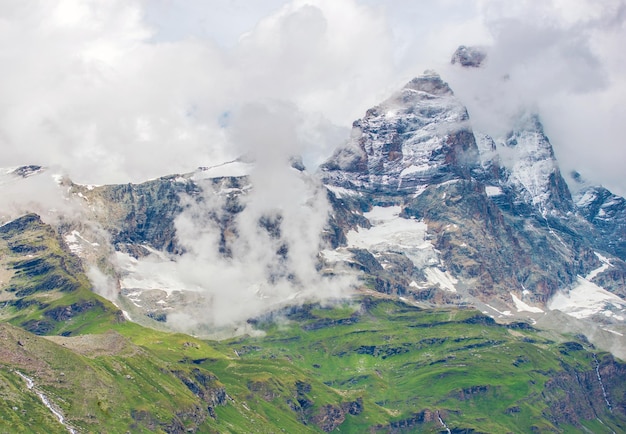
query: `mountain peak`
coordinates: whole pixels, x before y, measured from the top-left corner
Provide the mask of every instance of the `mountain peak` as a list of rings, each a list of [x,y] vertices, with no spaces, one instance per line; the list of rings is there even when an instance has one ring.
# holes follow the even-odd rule
[[[435,72],[427,71],[422,75],[413,79],[398,92],[380,104],[368,110],[364,117],[354,122],[352,136],[347,145],[337,151],[322,167],[324,183],[341,187],[398,194],[414,190],[422,185],[443,182],[457,178],[469,177],[469,167],[476,163],[478,152],[473,134],[469,128],[467,110],[454,95],[448,84]]]
[[[405,85],[403,89],[406,89],[424,92],[433,95],[454,95],[448,84],[442,80],[438,73],[432,70],[426,70],[422,75],[414,78]]]

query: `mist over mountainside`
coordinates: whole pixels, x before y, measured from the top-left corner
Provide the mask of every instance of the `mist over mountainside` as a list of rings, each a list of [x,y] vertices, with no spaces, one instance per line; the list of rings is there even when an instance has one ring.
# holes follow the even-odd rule
[[[73,252],[83,258],[96,290],[122,307],[130,318],[141,323],[204,335],[242,333],[249,329],[245,320],[281,306],[307,301],[342,298],[361,286],[433,306],[470,305],[501,321],[520,319],[560,330],[560,320],[550,313],[558,310],[580,321],[589,339],[624,357],[625,307],[624,200],[600,187],[581,186],[572,197],[538,115],[521,107],[508,132],[500,137],[473,130],[470,114],[448,85],[436,72],[428,71],[354,122],[350,139],[311,175],[289,152],[288,141],[298,140],[282,107],[250,107],[248,118],[239,119],[240,142],[259,140],[287,147],[272,154],[256,154],[252,146],[246,157],[181,175],[172,175],[139,184],[100,186],[79,185],[57,175],[56,182],[69,193],[70,213],[54,212],[58,227]],[[44,175],[44,169],[34,165],[6,172],[7,191]],[[461,67],[479,69],[481,64],[467,60]],[[476,57],[481,49],[464,47],[466,51]]]

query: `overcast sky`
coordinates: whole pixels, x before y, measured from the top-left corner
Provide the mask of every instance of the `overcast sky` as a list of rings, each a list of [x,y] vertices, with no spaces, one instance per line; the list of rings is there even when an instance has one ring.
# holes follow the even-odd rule
[[[539,111],[564,172],[576,168],[591,180],[626,195],[626,144],[622,130],[626,117],[626,3],[621,0],[429,0],[293,0],[143,0],[0,0],[0,144],[4,166],[39,164],[59,167],[77,181],[86,183],[133,182],[210,165],[232,158],[240,149],[229,132],[231,122],[249,103],[278,103],[290,109],[297,137],[294,149],[313,167],[347,138],[352,121],[425,69],[436,69],[468,107],[475,128],[494,134],[505,128],[503,115],[525,106]],[[459,44],[485,46],[490,56],[483,72],[461,72],[448,65],[452,53]]]

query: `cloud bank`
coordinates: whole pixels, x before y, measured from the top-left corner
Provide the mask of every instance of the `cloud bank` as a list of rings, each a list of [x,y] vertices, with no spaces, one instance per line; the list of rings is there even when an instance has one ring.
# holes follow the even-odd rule
[[[184,197],[185,208],[175,221],[177,242],[185,251],[179,256],[152,255],[138,260],[132,267],[139,277],[158,276],[170,290],[182,289],[194,301],[167,311],[167,321],[170,327],[186,332],[202,334],[234,326],[239,328],[247,319],[289,304],[344,298],[357,282],[354,276],[331,276],[320,273],[321,263],[317,255],[324,247],[321,236],[327,224],[330,210],[325,189],[315,177],[292,166],[291,154],[299,147],[306,146],[306,134],[300,134],[306,127],[292,106],[273,101],[242,107],[233,117],[230,129],[233,143],[239,143],[238,151],[254,163],[244,185],[237,189],[218,183],[198,181],[203,189],[201,197]]]
[[[619,125],[626,97],[626,60],[621,45],[626,38],[624,0],[566,2],[562,0],[509,2],[501,0],[451,1],[309,0],[257,2],[238,0],[229,3],[192,1],[4,0],[0,18],[0,61],[5,72],[0,88],[0,142],[6,166],[25,164],[61,165],[77,182],[98,183],[137,181],[225,161],[235,155],[223,118],[249,103],[269,98],[290,103],[309,119],[310,135],[318,143],[304,150],[312,167],[324,159],[347,135],[351,122],[398,87],[428,67],[439,70],[468,105],[475,122],[497,129],[499,120],[474,103],[476,98],[489,98],[498,109],[508,109],[521,101],[535,104],[545,119],[546,127],[565,169],[577,168],[593,180],[624,194],[626,190],[620,167],[626,156]],[[490,77],[482,82],[466,78],[458,79],[446,69],[451,54],[459,44],[490,47]],[[507,88],[499,82],[507,73],[510,80]]]

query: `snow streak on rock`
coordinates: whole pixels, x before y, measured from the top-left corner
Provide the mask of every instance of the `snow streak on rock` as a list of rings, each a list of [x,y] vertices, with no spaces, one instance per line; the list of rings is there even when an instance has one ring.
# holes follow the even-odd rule
[[[626,317],[626,301],[591,282],[586,279],[579,276],[577,285],[568,291],[558,291],[548,304],[550,310],[559,310],[569,315],[580,319],[592,317],[593,315],[600,314],[623,322]]]
[[[514,303],[518,311],[518,312],[527,311],[525,312],[538,313],[543,313],[543,310],[537,307],[534,307],[527,304],[518,298],[515,294],[511,293],[511,296]]]

